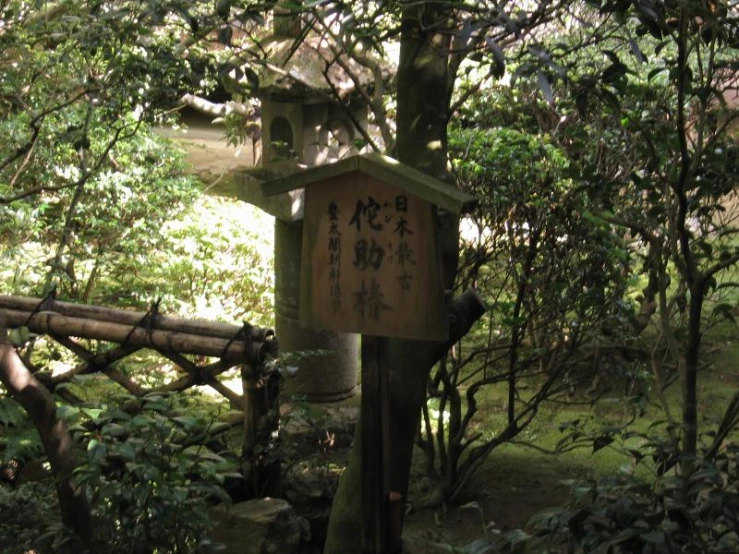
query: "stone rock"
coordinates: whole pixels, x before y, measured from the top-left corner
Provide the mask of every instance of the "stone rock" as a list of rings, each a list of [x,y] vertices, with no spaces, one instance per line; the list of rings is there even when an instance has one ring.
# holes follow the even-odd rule
[[[283,495],[295,506],[295,510],[310,523],[311,532],[314,544],[323,545],[325,541],[332,500],[338,485],[340,470],[324,465],[315,465],[304,461],[296,463],[288,468],[283,476]]]
[[[310,540],[310,527],[307,521],[297,516],[291,505],[286,500],[266,498],[264,499],[255,499],[233,505],[227,508],[219,508],[215,510],[214,518],[217,523],[211,534],[212,541],[224,544],[225,549],[220,552],[227,554],[300,554],[305,546]]]
[[[287,469],[283,477],[284,496],[295,505],[305,505],[313,503],[321,499],[331,501],[335,493],[340,476],[340,471],[328,467],[314,466],[307,462],[298,462]]]
[[[352,431],[358,420],[360,410],[359,406],[347,405],[342,406],[326,406],[326,410],[333,427],[345,427]]]
[[[281,423],[280,433],[284,440],[290,440],[300,435],[304,435],[313,432],[313,425],[309,422],[305,416],[296,412],[284,418]]]

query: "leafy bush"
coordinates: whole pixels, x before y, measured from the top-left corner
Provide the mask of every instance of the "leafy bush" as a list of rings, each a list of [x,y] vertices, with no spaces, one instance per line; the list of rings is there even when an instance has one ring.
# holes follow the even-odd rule
[[[541,403],[593,378],[597,365],[586,359],[601,341],[604,329],[625,325],[620,302],[626,287],[624,275],[629,255],[620,237],[591,221],[592,202],[584,189],[572,177],[563,150],[547,137],[514,130],[488,127],[455,129],[449,134],[450,150],[461,187],[478,198],[479,206],[462,220],[462,235],[457,285],[461,290],[473,286],[485,300],[490,314],[437,369],[428,388],[434,406],[424,408],[422,432],[418,441],[426,456],[429,476],[434,484],[427,502],[436,503],[444,496],[452,496],[495,448],[522,433],[537,415]],[[485,414],[484,399],[489,390],[505,395],[505,417],[495,422],[495,433],[481,434],[476,427]],[[493,425],[488,416],[487,431]]]
[[[12,460],[17,460],[23,462],[43,455],[43,447],[36,430],[30,421],[27,414],[16,401],[6,395],[6,389],[0,384],[0,433],[0,464],[6,463]]]
[[[39,554],[64,551],[65,544],[70,544],[70,536],[63,527],[59,517],[57,496],[53,482],[49,481],[40,483],[30,482],[12,488],[8,486],[0,486],[0,513],[3,517],[0,521],[0,551],[4,554],[26,554],[34,551]]]
[[[165,247],[159,232],[163,224],[190,205],[199,191],[198,183],[183,174],[183,154],[141,124],[136,135],[125,140],[119,140],[109,152],[109,166],[89,178],[82,193],[66,188],[34,198],[13,203],[3,208],[5,216],[0,224],[0,244],[7,245],[0,257],[6,269],[0,272],[0,290],[18,294],[41,293],[49,283],[56,283],[60,294],[69,299],[86,301],[111,301],[111,283],[120,283],[121,276],[139,273],[150,251]],[[68,159],[51,150],[41,165],[50,165],[49,171],[74,176],[78,171],[73,151]],[[94,137],[89,148],[102,150],[113,133],[100,121],[94,120]],[[120,119],[136,126],[131,115]],[[60,120],[59,125],[67,125],[68,121]],[[9,124],[0,121],[0,129]],[[43,175],[34,178],[48,178]]]
[[[151,552],[184,553],[205,551],[212,546],[206,536],[211,526],[208,510],[213,503],[230,501],[222,486],[226,477],[238,478],[236,461],[215,454],[201,444],[209,437],[210,422],[203,416],[169,416],[174,406],[171,399],[161,396],[152,395],[144,398],[121,397],[97,409],[67,410],[67,415],[78,417],[81,424],[73,427],[74,436],[86,445],[82,461],[76,471],[77,481],[86,487],[92,506],[97,538],[109,553]]]
[[[271,326],[273,309],[272,219],[257,209],[238,201],[206,196],[202,196],[197,202],[162,226],[161,235],[165,243],[164,247],[147,255],[147,267],[139,272],[139,284],[132,279],[131,286],[139,290],[148,289],[149,297],[164,296],[164,305],[182,315],[234,322],[244,321],[263,326]]]
[[[73,194],[71,190],[60,190],[34,202],[18,202],[9,207],[0,207],[0,261],[4,262],[0,274],[0,293],[42,295],[49,283],[55,283],[60,297],[67,300],[142,309],[153,299],[163,297],[162,310],[180,315],[232,321],[246,320],[265,326],[271,325],[272,287],[271,219],[241,202],[202,195],[200,187],[193,178],[183,175],[184,161],[181,151],[142,125],[136,136],[116,144],[110,154],[116,165],[90,179],[72,214],[68,213]],[[58,171],[74,171],[73,166],[59,162]],[[62,256],[56,256],[63,241]]]
[[[91,552],[127,553],[169,553],[178,554],[210,551],[216,547],[207,537],[212,524],[208,510],[213,504],[231,501],[222,487],[226,479],[237,480],[244,479],[237,471],[238,463],[234,455],[214,453],[203,444],[211,439],[212,414],[195,412],[189,404],[183,411],[182,396],[175,398],[151,395],[142,399],[129,396],[113,396],[99,408],[81,408],[61,405],[58,414],[73,424],[71,431],[79,448],[76,481],[84,486],[91,505],[95,534]],[[7,554],[84,552],[82,547],[60,520],[57,497],[53,480],[47,479],[40,483],[0,484],[0,552]],[[2,460],[15,459],[22,465],[27,461],[43,459],[43,453],[35,430],[12,400],[5,399],[0,403]]]

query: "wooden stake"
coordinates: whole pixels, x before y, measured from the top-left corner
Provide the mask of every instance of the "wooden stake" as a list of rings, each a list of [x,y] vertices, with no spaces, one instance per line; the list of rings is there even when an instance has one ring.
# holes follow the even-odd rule
[[[259,401],[257,397],[258,390],[256,372],[248,363],[242,364],[241,373],[244,398],[244,428],[242,450],[242,457],[245,462],[253,463],[254,452],[258,442],[258,432],[257,432],[260,416],[259,409]],[[255,469],[252,464],[251,470],[253,475]]]
[[[402,550],[402,519],[404,502],[401,494],[391,490],[390,479],[392,468],[391,462],[390,417],[390,369],[387,345],[387,337],[379,338],[378,358],[379,362],[380,396],[380,412],[379,417],[381,426],[383,501],[383,517],[384,527],[383,554],[394,554]]]
[[[380,337],[363,335],[361,346],[362,380],[361,407],[362,486],[361,495],[363,520],[362,533],[362,554],[385,554],[386,513],[385,504],[386,499],[383,467],[385,463],[383,451],[383,427],[381,415],[381,372],[383,341]]]

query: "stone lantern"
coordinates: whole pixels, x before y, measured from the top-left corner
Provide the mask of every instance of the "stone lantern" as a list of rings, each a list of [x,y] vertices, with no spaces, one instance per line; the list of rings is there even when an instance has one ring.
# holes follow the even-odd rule
[[[261,182],[305,168],[334,162],[356,153],[357,126],[367,129],[368,109],[356,84],[340,66],[348,67],[354,77],[360,76],[360,86],[370,88],[373,81],[372,73],[349,58],[342,59],[341,64],[328,62],[336,57],[322,37],[300,37],[300,26],[296,18],[276,15],[274,36],[266,39],[262,46],[267,53],[264,68],[260,74],[257,95],[261,103],[262,151],[262,168],[240,172],[235,176],[237,196],[275,216],[274,254],[275,274],[275,325],[282,352],[320,352],[300,358],[298,374],[286,382],[286,391],[305,395],[309,401],[335,401],[353,395],[357,385],[359,345],[358,335],[307,329],[299,325],[301,247],[302,243],[303,191],[293,191],[274,197],[265,197],[258,186]]]

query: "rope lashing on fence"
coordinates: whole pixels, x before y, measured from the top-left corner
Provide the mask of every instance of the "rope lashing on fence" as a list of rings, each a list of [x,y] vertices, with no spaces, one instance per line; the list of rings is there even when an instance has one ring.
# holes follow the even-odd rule
[[[238,330],[234,336],[230,338],[228,342],[225,346],[221,355],[221,358],[225,357],[227,353],[228,349],[233,343],[236,339],[246,339],[247,335],[247,331],[251,332],[251,325],[244,321],[242,327]],[[245,352],[247,350],[245,347]]]
[[[251,366],[256,367],[264,363],[266,356],[270,354],[276,355],[276,345],[274,340],[274,332],[270,329],[263,329],[256,327],[245,321],[244,320],[242,327],[233,335],[224,348],[221,357],[225,359],[229,347],[236,341],[243,341],[244,347],[242,356],[245,362]]]
[[[145,328],[147,331],[150,339],[156,320],[159,316],[159,307],[162,300],[161,295],[157,300],[151,303],[148,310],[140,320],[134,325],[129,333],[120,345],[127,345],[131,336],[137,328]]]
[[[34,315],[43,311],[53,311],[53,307],[57,296],[56,285],[53,285],[45,297],[41,299],[38,303],[33,309],[29,315],[27,320],[24,326],[28,327],[31,319]]]
[[[242,340],[245,344],[243,356],[246,362],[252,365],[258,365],[264,357],[260,355],[259,347],[255,348],[255,343],[252,336],[253,325],[245,321],[239,330],[229,341],[224,348],[222,355],[224,358],[230,345],[236,340]]]

